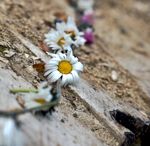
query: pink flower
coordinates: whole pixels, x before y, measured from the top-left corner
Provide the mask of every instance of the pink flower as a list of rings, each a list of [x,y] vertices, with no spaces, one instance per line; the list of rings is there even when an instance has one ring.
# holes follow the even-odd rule
[[[85,11],[82,17],[81,18],[81,22],[84,23],[92,25],[94,24],[94,15],[92,10],[88,10],[90,11]]]
[[[87,28],[84,33],[84,37],[85,39],[87,44],[92,44],[94,41],[94,34],[92,28]]]

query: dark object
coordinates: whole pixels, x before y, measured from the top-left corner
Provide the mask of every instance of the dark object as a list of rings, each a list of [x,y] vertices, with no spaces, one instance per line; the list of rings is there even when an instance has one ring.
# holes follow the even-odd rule
[[[132,146],[134,144],[135,138],[135,134],[134,134],[130,132],[125,132],[124,134],[126,138],[125,139],[122,145],[120,146]]]
[[[88,28],[89,28],[93,29],[94,32],[94,30],[93,26],[89,24],[85,23],[81,23],[83,24],[78,25],[78,29],[81,31],[83,31]]]
[[[60,19],[58,18],[54,20],[54,24],[56,25],[58,23],[64,22]]]
[[[150,121],[146,122],[142,120],[139,118],[135,118],[135,117],[130,115],[130,114],[122,112],[118,110],[113,110],[115,111],[110,111],[111,116],[120,124],[128,129],[132,132],[133,132],[133,136],[132,133],[125,133],[126,138],[122,145],[123,146],[136,146],[134,145],[141,146],[150,146]]]
[[[55,108],[53,107],[52,106],[49,110],[45,110],[44,112],[44,110],[38,111],[35,112],[35,115],[39,116],[43,116],[44,118],[47,114],[51,114],[50,115],[54,112],[55,112]]]

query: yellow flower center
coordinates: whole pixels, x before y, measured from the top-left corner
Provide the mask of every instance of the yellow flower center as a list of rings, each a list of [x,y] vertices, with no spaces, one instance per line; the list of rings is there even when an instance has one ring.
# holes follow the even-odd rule
[[[37,98],[39,99],[34,99],[34,101],[40,104],[45,104],[46,102],[46,100],[42,98]]]
[[[65,44],[65,40],[62,36],[62,39],[61,37],[57,43],[60,47],[61,46]]]
[[[73,31],[64,31],[71,36],[73,39],[76,35],[74,31]]]
[[[58,65],[58,71],[63,74],[67,74],[71,73],[72,69],[73,69],[72,65],[69,61],[65,60],[61,61],[60,61]]]

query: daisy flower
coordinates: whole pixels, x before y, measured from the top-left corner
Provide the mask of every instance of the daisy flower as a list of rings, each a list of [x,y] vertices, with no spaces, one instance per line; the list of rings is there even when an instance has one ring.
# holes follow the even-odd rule
[[[72,17],[68,17],[66,24],[65,22],[57,23],[56,24],[56,29],[59,31],[63,31],[67,34],[70,35],[70,36],[72,39],[74,45],[78,47],[80,45],[84,45],[85,41],[85,38],[84,40],[83,35],[84,33],[79,31]]]
[[[38,89],[37,91],[39,92],[35,93],[31,93],[25,94],[26,95],[21,98],[24,100],[24,104],[23,106],[28,109],[28,108],[32,108],[37,107],[49,102],[53,99],[53,95],[51,93],[51,87],[46,85],[48,84],[45,82],[44,82],[40,84]]]
[[[51,50],[59,51],[57,50],[61,50],[65,49],[63,50],[68,50],[68,51],[72,50],[71,45],[72,43],[73,45],[73,42],[69,35],[68,35],[62,31],[60,30],[61,31],[57,31],[53,29],[49,32],[49,33],[45,35],[45,43],[51,48],[53,49]]]
[[[76,83],[79,79],[79,72],[83,71],[83,66],[78,60],[78,58],[73,56],[72,52],[70,52],[66,54],[61,53],[55,54],[51,54],[53,58],[45,65],[46,70],[45,74],[51,82],[55,82],[60,79],[61,79],[61,84],[64,85]]]

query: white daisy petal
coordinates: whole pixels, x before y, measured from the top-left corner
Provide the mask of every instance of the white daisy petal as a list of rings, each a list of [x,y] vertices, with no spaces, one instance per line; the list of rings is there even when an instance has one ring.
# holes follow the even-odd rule
[[[50,69],[46,71],[44,75],[45,76],[47,76],[53,72],[57,70],[55,69]]]
[[[64,31],[65,29],[65,22],[60,22],[62,23],[56,23],[56,28],[57,30],[61,30]]]
[[[58,64],[58,61],[50,60],[48,64],[53,65],[54,65],[54,66]]]
[[[83,71],[83,64],[79,62],[75,63],[73,66],[74,70],[81,71]]]
[[[62,78],[62,85],[64,85],[65,84],[67,79],[67,75],[63,75]]]
[[[72,51],[72,50],[71,46],[67,46],[65,45],[63,46],[65,50]]]
[[[54,82],[58,80],[62,75],[59,71],[56,71],[52,72],[52,73],[48,75],[48,78],[52,81],[50,82]]]
[[[72,72],[71,72],[73,77],[74,83],[78,82],[79,80],[79,76],[77,72],[73,70]]]
[[[56,65],[46,64],[45,67],[45,71],[50,70],[56,69],[55,70],[58,68]]]
[[[72,64],[74,64],[78,62],[78,58],[73,56],[72,53],[69,57]]]
[[[61,53],[57,54],[59,55],[60,59],[65,59],[66,57],[66,55]]]

